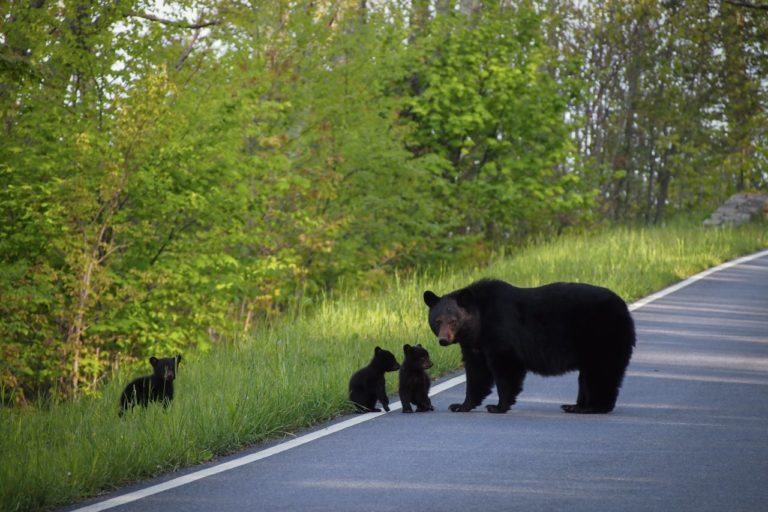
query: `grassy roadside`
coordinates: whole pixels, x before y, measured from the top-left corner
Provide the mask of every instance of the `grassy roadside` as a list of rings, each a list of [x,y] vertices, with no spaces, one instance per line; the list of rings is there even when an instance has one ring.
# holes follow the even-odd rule
[[[705,229],[688,225],[659,228],[618,229],[585,237],[567,237],[528,248],[513,256],[500,258],[486,268],[443,273],[437,277],[394,278],[387,289],[365,296],[349,293],[320,304],[314,312],[256,331],[252,337],[223,345],[206,355],[186,354],[178,375],[176,400],[168,412],[156,407],[130,413],[122,421],[117,418],[117,398],[128,376],[106,384],[101,397],[23,410],[0,409],[0,510],[33,510],[65,504],[125,483],[203,461],[265,439],[282,435],[350,410],[346,402],[346,385],[351,372],[369,361],[376,344],[391,350],[401,359],[403,343],[423,342],[433,357],[435,377],[460,366],[459,350],[441,349],[432,338],[425,321],[426,310],[421,301],[421,293],[427,288],[441,294],[484,276],[499,277],[523,287],[561,280],[589,282],[612,288],[630,302],[692,274],[735,257],[768,247],[768,231],[765,225],[750,225],[732,229]],[[391,373],[387,381],[394,392],[396,377]]]

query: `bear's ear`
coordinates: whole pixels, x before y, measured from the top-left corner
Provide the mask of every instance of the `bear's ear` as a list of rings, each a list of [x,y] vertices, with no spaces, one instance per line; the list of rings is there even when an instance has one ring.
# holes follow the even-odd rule
[[[468,289],[463,289],[458,292],[455,298],[458,306],[464,309],[470,309],[474,303],[474,297],[472,291]]]
[[[431,308],[439,302],[441,298],[431,291],[424,291],[423,297],[424,301],[427,306]]]
[[[406,354],[407,355],[411,349],[411,346],[409,344],[405,344],[403,347],[404,354]]]
[[[378,346],[376,346],[374,352],[376,354],[378,354],[382,349]]]
[[[150,364],[154,367],[157,365],[158,361],[158,360],[156,357],[152,356],[149,360]]]

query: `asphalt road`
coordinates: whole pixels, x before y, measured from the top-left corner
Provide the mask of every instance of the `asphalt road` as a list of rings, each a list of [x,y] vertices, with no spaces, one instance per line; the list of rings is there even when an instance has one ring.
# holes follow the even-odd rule
[[[575,401],[576,375],[546,378],[529,375],[517,405],[506,415],[492,415],[479,408],[473,413],[450,413],[447,404],[463,401],[464,385],[460,383],[432,397],[436,412],[406,415],[395,409],[387,414],[345,417],[286,444],[267,444],[210,465],[189,469],[81,505],[79,510],[152,511],[420,511],[585,511],[768,511],[768,255],[767,251],[756,258],[713,273],[633,310],[639,341],[615,410],[611,415],[583,416],[562,413],[558,405]],[[442,348],[435,343],[429,350],[459,350],[455,347]],[[462,379],[458,377],[440,387],[446,387]]]

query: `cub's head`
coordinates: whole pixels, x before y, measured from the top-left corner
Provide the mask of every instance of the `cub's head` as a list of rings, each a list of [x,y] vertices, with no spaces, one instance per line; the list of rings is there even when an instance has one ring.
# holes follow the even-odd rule
[[[419,344],[412,346],[406,343],[403,348],[405,357],[403,365],[407,364],[413,367],[424,369],[430,369],[433,365],[429,357],[429,352]]]
[[[476,332],[476,326],[478,321],[471,290],[463,289],[441,297],[430,291],[425,291],[423,296],[425,304],[429,307],[429,315],[428,319],[430,327],[438,339],[439,345],[446,346],[459,342],[469,344],[473,343]]]
[[[374,365],[384,371],[394,371],[399,370],[400,366],[395,357],[390,351],[381,348],[377,346],[374,351]]]
[[[153,368],[155,375],[160,377],[164,380],[169,382],[174,380],[178,366],[182,359],[182,355],[177,355],[176,357],[162,358],[151,357],[149,361]]]

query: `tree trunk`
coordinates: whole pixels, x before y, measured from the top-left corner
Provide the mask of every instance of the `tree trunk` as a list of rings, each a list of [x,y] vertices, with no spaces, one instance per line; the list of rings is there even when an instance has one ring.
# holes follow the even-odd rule
[[[750,171],[753,152],[751,130],[753,116],[762,109],[756,100],[759,96],[758,88],[748,76],[744,37],[745,24],[743,10],[732,5],[721,5],[722,37],[725,54],[724,78],[725,88],[725,110],[728,126],[728,136],[733,165],[732,185],[740,192],[750,187]]]
[[[671,181],[671,173],[667,168],[665,162],[659,173],[659,190],[656,201],[656,207],[653,222],[654,224],[658,224],[662,221],[664,216],[666,203],[668,198],[669,185]]]

